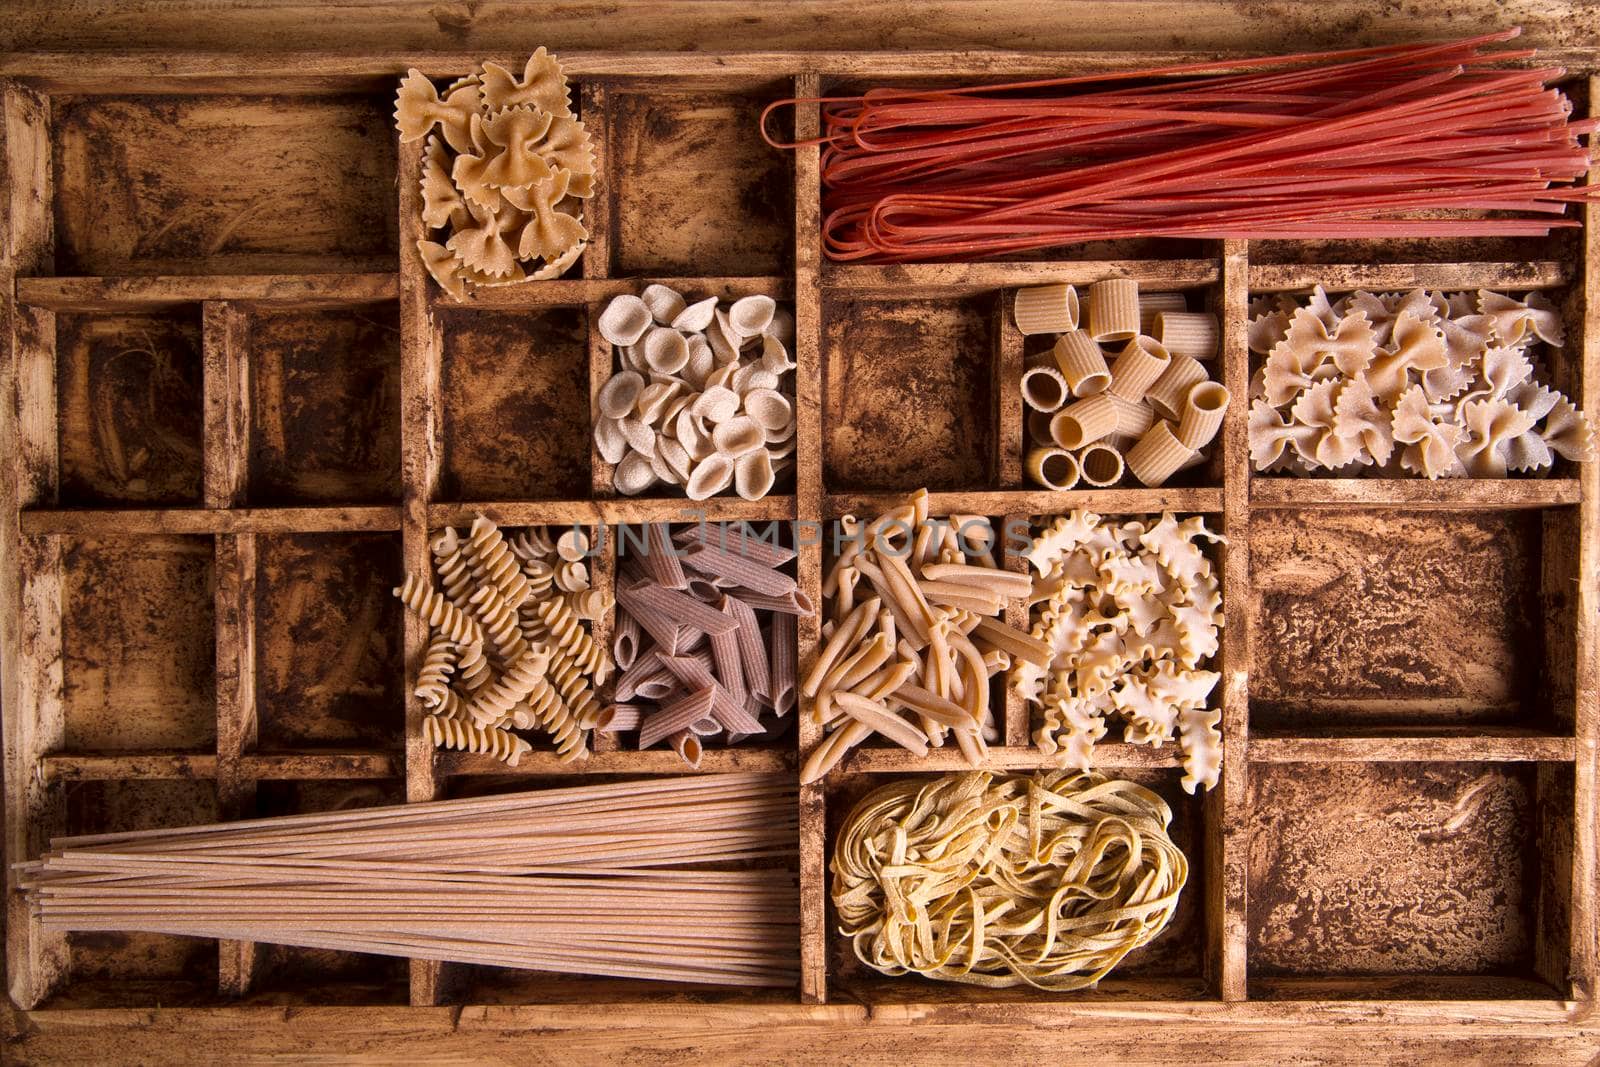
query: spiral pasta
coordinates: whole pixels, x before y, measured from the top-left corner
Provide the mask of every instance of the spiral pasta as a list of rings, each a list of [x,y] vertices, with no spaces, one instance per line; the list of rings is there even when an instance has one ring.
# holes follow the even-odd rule
[[[468,710],[478,723],[497,724],[506,721],[513,705],[524,698],[543,682],[550,660],[550,649],[540,646],[532,646],[499,677],[478,694],[468,706]]]
[[[480,515],[473,521],[464,550],[473,574],[478,581],[491,583],[513,608],[520,606],[529,595],[529,584],[515,556],[510,552],[498,527],[490,520]]]
[[[429,642],[414,690],[415,695],[430,707],[438,707],[445,699],[449,678],[456,666],[459,658],[458,645],[441,635],[435,635]]]
[[[487,728],[456,719],[430,715],[423,722],[424,737],[436,747],[489,755],[514,767],[518,765],[523,754],[531,750],[531,744],[507,731],[491,727]]]
[[[518,613],[491,585],[482,585],[469,597],[468,606],[484,628],[495,650],[506,663],[513,663],[527,651],[528,643],[521,632]]]
[[[832,854],[832,895],[840,929],[864,964],[891,977],[911,973],[934,979],[997,988],[1024,985],[1056,992],[1092,987],[1133,950],[1152,941],[1170,922],[1187,878],[1188,860],[1167,835],[1173,814],[1161,797],[1134,783],[1073,771],[999,777],[984,771],[892,782],[865,797],[845,819]]]
[[[426,579],[407,573],[403,585],[392,590],[393,595],[401,599],[407,609],[420,617],[437,633],[454,642],[463,643],[483,640],[480,625],[454,605],[442,594],[430,586]]]
[[[581,622],[561,598],[552,598],[541,603],[536,609],[536,615],[547,629],[551,643],[572,659],[583,671],[592,675],[597,684],[603,684],[608,673],[609,664],[605,653],[582,627]]]
[[[527,697],[522,707],[526,708],[534,724],[552,738],[559,760],[567,762],[587,756],[585,733],[577,718],[548,680],[541,679]]]

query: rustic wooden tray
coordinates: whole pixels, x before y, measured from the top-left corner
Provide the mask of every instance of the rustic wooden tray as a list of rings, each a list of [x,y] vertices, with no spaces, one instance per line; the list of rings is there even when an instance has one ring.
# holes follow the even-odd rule
[[[423,567],[429,531],[481,511],[504,523],[681,521],[682,499],[618,499],[588,442],[588,397],[612,367],[593,320],[605,299],[656,279],[705,296],[765,292],[793,301],[798,325],[798,467],[792,491],[757,502],[707,501],[711,519],[823,519],[870,511],[927,484],[934,513],[1201,512],[1224,530],[1224,782],[1200,798],[1181,793],[1173,751],[1104,743],[1095,762],[1167,795],[1194,872],[1175,926],[1090,993],[1057,996],[884,979],[857,968],[827,915],[828,835],[853,798],[887,776],[961,767],[954,751],[917,762],[898,750],[864,749],[801,798],[802,984],[791,993],[709,990],[149,936],[51,936],[34,925],[8,871],[6,962],[12,1001],[41,1020],[64,1009],[252,1005],[540,1004],[600,1021],[595,1005],[677,1004],[688,1019],[825,1018],[824,1002],[898,1014],[1038,1023],[1111,1012],[1153,1022],[1183,1012],[1247,1024],[1254,1001],[1295,1002],[1302,1018],[1434,1018],[1556,1025],[1588,1014],[1595,976],[1597,665],[1600,467],[1558,469],[1550,480],[1440,482],[1251,478],[1242,404],[1233,406],[1216,458],[1177,488],[1056,493],[1023,488],[1019,372],[1030,345],[1009,323],[1010,290],[1025,283],[1131,277],[1148,289],[1197,293],[1225,322],[1224,383],[1243,398],[1250,367],[1243,332],[1250,293],[1310,288],[1541,288],[1559,301],[1571,340],[1553,383],[1600,413],[1600,210],[1551,240],[1121,242],[1028,262],[890,267],[825,265],[819,252],[817,151],[771,152],[755,136],[759,108],[770,98],[911,79],[1060,73],[1136,62],[1125,56],[585,54],[565,57],[606,178],[586,218],[594,241],[567,279],[481,292],[463,306],[442,297],[414,255],[419,145],[396,145],[391,118],[395,75],[409,60],[250,63],[185,77],[62,66],[4,87],[7,212],[0,434],[8,457],[0,554],[7,860],[35,856],[51,835],[439,797],[607,775],[688,773],[671,752],[606,749],[573,767],[537,751],[513,771],[483,758],[432,752],[405,684],[425,636],[387,594],[402,566]],[[708,752],[700,770],[793,770],[819,737],[803,718],[792,746]],[[1048,765],[1029,744],[1026,711],[996,691],[1006,731],[988,766],[1011,771]],[[1594,55],[1569,53],[1567,90],[1581,109],[1600,98]],[[800,555],[801,584],[818,601],[823,549]],[[420,62],[436,78],[464,73],[468,58]],[[818,643],[815,621],[800,631],[802,669]],[[816,130],[815,106],[798,110],[798,134]]]

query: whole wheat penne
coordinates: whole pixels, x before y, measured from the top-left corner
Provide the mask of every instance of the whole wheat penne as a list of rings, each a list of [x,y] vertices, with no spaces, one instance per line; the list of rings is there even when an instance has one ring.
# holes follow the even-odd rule
[[[713,737],[724,732],[720,723],[715,717],[707,717],[691,724],[689,728],[691,733],[698,737]]]
[[[983,589],[994,591],[1003,598],[1021,597],[1030,594],[1033,579],[1026,573],[1003,571],[961,564],[929,563],[920,568],[925,590],[927,580],[951,584],[976,586]]]
[[[734,636],[741,666],[741,676],[747,691],[765,699],[771,696],[768,653],[764,646],[758,621],[753,611],[742,600],[724,595],[718,602],[719,609],[735,620],[737,627]]]
[[[603,732],[624,732],[638,729],[642,718],[643,710],[641,706],[634,704],[614,703],[606,706],[604,712],[610,714]]]
[[[768,636],[771,702],[775,712],[780,717],[786,715],[795,705],[797,694],[797,651],[796,624],[793,616],[779,614],[773,617]]]
[[[652,523],[646,525],[645,538],[647,552],[639,557],[640,565],[657,583],[667,589],[680,590],[686,587],[687,580],[678,557],[679,549],[672,541],[667,523]]]
[[[739,596],[754,610],[772,612],[776,614],[799,615],[811,615],[815,613],[815,607],[805,593],[797,589],[780,597],[746,591]]]
[[[614,695],[618,701],[626,701],[636,694],[638,684],[662,671],[659,649],[649,649],[638,657],[631,666],[616,678]]]
[[[871,728],[860,722],[852,720],[830,734],[815,747],[802,766],[799,778],[801,784],[809,784],[826,776],[848,752],[871,734]]]
[[[740,704],[744,702],[746,690],[739,644],[739,634],[737,627],[733,632],[710,636],[708,640],[715,665],[714,674],[719,684]]]
[[[979,619],[972,634],[992,647],[1001,649],[1016,659],[1047,668],[1055,654],[1047,643],[1022,631],[991,619]]]
[[[647,618],[664,619],[676,626],[686,626],[709,634],[730,632],[737,626],[734,621],[717,610],[680,592],[657,585],[646,585],[619,590],[618,599],[638,620],[641,626],[655,634]]]
[[[920,729],[891,711],[881,702],[869,700],[852,693],[839,692],[834,694],[836,703],[847,715],[888,739],[918,755],[927,755],[929,741]]]
[[[715,693],[715,686],[707,686],[663,706],[655,713],[645,718],[639,729],[639,748],[645,749],[680,731],[687,730],[695,723],[711,716]]]
[[[673,735],[669,740],[669,745],[691,769],[699,769],[703,753],[703,746],[697,737],[689,730],[685,729]]]
[[[684,528],[675,535],[674,540],[681,545],[703,544],[739,555],[763,566],[775,568],[793,559],[796,554],[794,550],[782,546],[773,539],[757,535],[744,522],[711,524],[702,522]]]
[[[807,697],[815,697],[824,679],[835,663],[859,638],[870,626],[882,601],[874,598],[859,605],[843,620],[819,652],[816,660],[801,687],[801,693]]]
[[[625,671],[631,666],[639,655],[641,633],[638,621],[625,611],[617,611],[612,644],[612,659],[618,670]]]
[[[650,700],[659,701],[667,698],[681,690],[681,684],[675,676],[663,667],[654,674],[638,683],[635,690],[635,695]]]
[[[731,733],[755,734],[763,731],[762,723],[741,703],[734,700],[726,690],[719,686],[714,689],[712,713],[717,722]]]
[[[699,544],[685,550],[682,561],[685,566],[704,574],[729,579],[739,587],[768,595],[781,596],[796,589],[795,578],[750,559],[708,544]]]

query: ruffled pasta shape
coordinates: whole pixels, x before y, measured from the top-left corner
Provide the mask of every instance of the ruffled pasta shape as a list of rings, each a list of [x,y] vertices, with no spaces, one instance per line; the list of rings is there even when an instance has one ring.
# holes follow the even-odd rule
[[[595,194],[596,169],[593,147],[585,126],[572,114],[565,76],[554,57],[541,48],[531,57],[520,79],[494,64],[486,64],[482,73],[452,84],[441,101],[432,83],[415,70],[406,77],[397,96],[397,120],[404,140],[415,140],[439,125],[442,134],[429,138],[420,175],[422,226],[444,234],[424,238],[417,247],[430,274],[451,297],[464,301],[473,286],[501,286],[560,276],[580,255],[589,235],[582,223],[582,200]]]
[[[1558,457],[1585,462],[1594,454],[1588,423],[1567,399],[1536,380],[1539,346],[1563,343],[1562,318],[1554,303],[1536,291],[1523,299],[1485,291],[1448,294],[1417,289],[1405,294],[1354,293],[1336,301],[1319,288],[1303,305],[1287,310],[1278,299],[1252,301],[1252,345],[1272,344],[1252,376],[1248,425],[1251,459],[1258,471],[1333,472],[1346,476],[1366,465],[1386,477],[1405,472],[1425,477],[1500,477],[1550,468]]]
[[[1012,661],[1009,684],[1025,701],[1039,707],[1033,736],[1036,744],[1064,766],[1085,769],[1091,764],[1094,746],[1120,719],[1125,741],[1156,746],[1175,739],[1199,772],[1185,788],[1210,787],[1218,780],[1210,755],[1184,746],[1209,742],[1199,735],[1186,739],[1179,727],[1182,712],[1203,712],[1221,676],[1200,666],[1218,651],[1218,632],[1223,622],[1219,582],[1200,542],[1221,540],[1198,516],[1180,521],[1169,512],[1153,522],[1110,523],[1087,511],[1052,519],[1024,553],[1048,592],[1033,605],[1030,636],[1049,650],[1048,662]]]

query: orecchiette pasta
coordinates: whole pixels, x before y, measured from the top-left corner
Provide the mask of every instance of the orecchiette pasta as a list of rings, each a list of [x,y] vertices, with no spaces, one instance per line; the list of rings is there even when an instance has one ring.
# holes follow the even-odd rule
[[[1252,460],[1258,470],[1304,474],[1327,470],[1345,476],[1366,471],[1382,476],[1497,477],[1550,467],[1558,455],[1578,462],[1593,457],[1593,433],[1581,412],[1535,377],[1543,346],[1562,346],[1562,319],[1553,304],[1537,291],[1522,299],[1486,291],[1448,294],[1417,289],[1407,293],[1374,294],[1362,291],[1334,300],[1319,287],[1303,305],[1291,297],[1260,298],[1253,302],[1248,344],[1265,359],[1252,384],[1248,424]]]
[[[795,366],[786,346],[793,333],[793,316],[768,296],[746,296],[721,309],[715,297],[692,303],[666,285],[652,284],[639,296],[624,294],[613,299],[598,317],[599,332],[617,349],[619,367],[595,396],[594,440],[599,455],[613,467],[612,486],[622,495],[638,495],[658,485],[678,486],[689,499],[705,499],[733,487],[744,499],[758,499],[770,492],[791,448],[795,429],[791,372]]]

